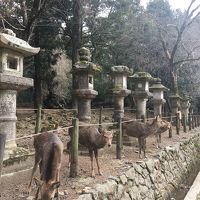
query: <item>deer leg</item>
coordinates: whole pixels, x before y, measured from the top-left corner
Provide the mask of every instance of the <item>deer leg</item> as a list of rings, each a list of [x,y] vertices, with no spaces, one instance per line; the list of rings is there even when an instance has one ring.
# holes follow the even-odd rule
[[[156,148],[159,148],[159,134],[156,134]]]
[[[68,164],[68,168],[70,168],[71,164],[71,152],[69,152],[69,157]]]
[[[39,186],[38,188],[35,196],[35,200],[38,200],[39,192]]]
[[[94,177],[95,177],[94,167],[93,162],[93,150],[90,149],[89,152],[90,157],[91,161],[91,176]]]
[[[103,175],[103,173],[101,172],[98,160],[98,150],[96,150],[98,149],[94,150],[95,157],[98,170],[99,175]]]
[[[56,181],[59,182],[60,173],[60,169],[58,169],[57,172],[56,177]],[[57,188],[56,191],[55,197],[57,197],[57,200],[61,199],[59,197],[59,188]]]
[[[139,146],[139,158],[142,158],[141,153],[142,145],[142,141],[141,137],[138,138]]]
[[[35,174],[36,170],[38,165],[41,160],[36,151],[35,157],[35,161],[31,176],[30,182],[28,186],[28,194],[30,194],[31,190],[31,186],[34,174]]]
[[[144,157],[147,158],[146,153],[146,138],[142,138],[142,148],[144,153]]]
[[[161,133],[159,133],[157,137],[158,137],[158,148],[161,148],[160,143],[161,145]]]

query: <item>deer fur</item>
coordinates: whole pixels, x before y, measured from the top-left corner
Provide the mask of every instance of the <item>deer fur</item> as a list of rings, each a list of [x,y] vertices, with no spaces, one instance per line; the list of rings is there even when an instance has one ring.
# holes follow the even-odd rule
[[[31,176],[30,182],[28,188],[30,194],[32,181],[38,165],[39,163],[40,175],[40,180],[36,179],[35,180],[38,187],[37,192],[35,198],[37,200],[38,198],[39,193],[40,193],[41,199],[44,200],[49,200],[53,198],[55,194],[55,192],[59,200],[58,188],[60,185],[59,178],[59,174],[61,166],[62,157],[63,151],[63,144],[57,135],[53,132],[45,132],[35,137],[34,138],[35,157],[35,161]]]
[[[103,130],[100,132],[97,128],[89,126],[80,126],[79,129],[79,144],[83,145],[84,146],[89,149],[89,154],[91,161],[91,176],[95,178],[95,174],[93,160],[93,155],[95,155],[96,162],[99,176],[100,175],[102,175],[102,172],[101,172],[99,163],[98,158],[98,151],[99,149],[104,147],[107,145],[110,147],[112,144],[113,132],[111,131],[107,131]],[[72,136],[72,134],[73,128],[70,128],[69,131],[69,135]],[[69,142],[68,145],[68,149],[72,148],[71,147],[71,142]],[[70,166],[71,159],[70,154],[69,157],[69,164]],[[81,125],[84,125],[83,121],[82,123],[81,121]]]
[[[162,120],[158,117],[156,117],[152,122],[151,124],[147,123],[140,122],[136,121],[123,122],[122,127],[123,134],[126,134],[131,137],[135,137],[138,138],[139,146],[139,156],[141,159],[141,153],[143,149],[144,157],[146,157],[146,138],[151,135],[154,134],[156,134],[158,130],[162,127]],[[123,121],[127,121],[131,119],[125,119],[124,117]]]

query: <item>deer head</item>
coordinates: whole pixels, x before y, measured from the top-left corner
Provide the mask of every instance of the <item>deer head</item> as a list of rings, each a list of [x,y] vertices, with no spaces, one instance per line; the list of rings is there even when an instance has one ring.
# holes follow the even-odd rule
[[[171,128],[171,123],[167,121],[163,120],[161,122],[161,129],[167,130]]]
[[[106,141],[106,143],[108,146],[109,147],[113,146],[112,145],[113,133],[113,131],[102,130],[101,134],[102,134]]]
[[[49,181],[49,182],[42,181],[38,179],[34,178],[36,184],[40,193],[41,197],[42,200],[52,200],[54,197],[56,190],[60,185],[60,182],[53,182]],[[37,200],[38,198],[38,193],[35,199]]]

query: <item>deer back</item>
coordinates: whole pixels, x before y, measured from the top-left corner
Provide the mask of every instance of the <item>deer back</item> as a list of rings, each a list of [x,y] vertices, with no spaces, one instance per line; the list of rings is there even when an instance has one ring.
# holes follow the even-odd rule
[[[37,156],[39,156],[41,161],[40,162],[40,169],[41,181],[39,186],[40,188],[41,199],[49,199],[53,198],[55,191],[55,190],[59,185],[59,183],[57,179],[58,171],[60,170],[61,166],[62,157],[63,149],[63,145],[61,141],[56,134],[55,134],[51,132],[47,132],[35,137],[34,141],[34,145]]]
[[[145,124],[141,122],[135,121],[129,121],[131,119],[125,119],[122,121],[128,121],[130,122],[124,122],[122,125],[123,133],[127,134],[128,136],[135,137],[140,137],[145,135]]]

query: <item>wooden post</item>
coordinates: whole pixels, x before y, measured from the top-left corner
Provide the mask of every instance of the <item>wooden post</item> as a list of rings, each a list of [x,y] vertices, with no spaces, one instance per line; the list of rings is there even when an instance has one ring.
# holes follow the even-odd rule
[[[192,129],[192,123],[191,119],[192,121],[191,117],[191,113],[189,113],[188,117],[189,127],[189,131],[193,130]]]
[[[71,137],[72,143],[71,153],[71,158],[70,173],[70,177],[75,177],[77,176],[78,168],[78,148],[79,132],[79,120],[76,118],[72,120],[73,129],[72,138]]]
[[[170,120],[171,126],[169,130],[169,138],[172,138],[172,123],[173,119],[171,115],[170,118]]]
[[[179,124],[180,122],[179,117],[179,113],[176,113],[176,134],[180,135],[179,134],[179,130],[181,129],[179,129],[180,125]]]
[[[35,132],[36,134],[40,132],[41,130],[41,119],[42,113],[41,115],[42,110],[42,106],[41,103],[38,107],[36,115],[36,121]]]
[[[1,174],[3,166],[3,160],[5,147],[6,139],[6,134],[0,134],[0,185],[1,183]]]
[[[99,118],[99,129],[98,127],[99,132],[102,132],[102,124],[101,126],[102,122],[102,117],[103,105],[100,109]]]
[[[148,121],[149,115],[149,109],[147,109],[146,114],[147,121]]]
[[[144,123],[148,122],[147,121],[146,117],[143,115],[141,117],[142,120],[140,120]]]
[[[117,137],[116,150],[116,157],[117,159],[121,159],[122,157],[123,142],[122,127],[122,120],[123,119],[119,118],[118,125]]]
[[[183,130],[186,134],[187,130],[186,123],[186,118],[184,114],[183,114],[182,118],[183,126]]]
[[[197,126],[197,116],[195,114],[194,118],[195,116],[195,129]]]
[[[194,124],[195,126],[194,121],[194,116],[193,114],[191,118],[192,120],[192,129],[196,128],[195,127]]]

